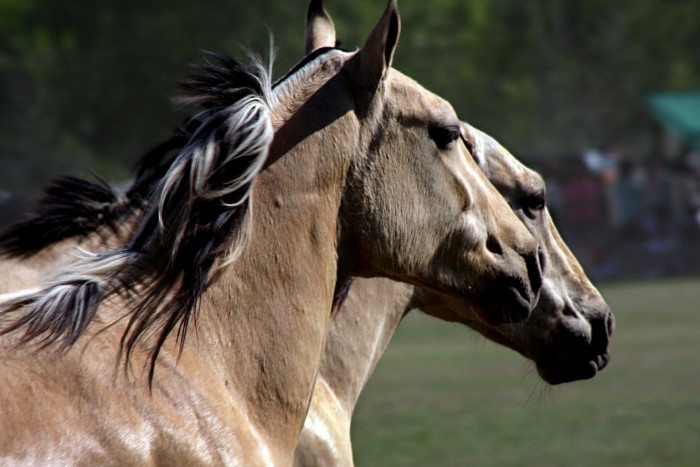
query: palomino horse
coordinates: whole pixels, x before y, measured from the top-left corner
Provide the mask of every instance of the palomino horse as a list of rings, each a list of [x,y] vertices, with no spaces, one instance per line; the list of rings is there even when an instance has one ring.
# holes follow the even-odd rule
[[[390,67],[399,32],[399,13],[393,0],[362,48],[354,54],[332,49],[319,50],[272,91],[263,68],[223,59],[189,84],[190,101],[204,107],[204,120],[163,178],[126,248],[73,265],[44,286],[2,304],[3,342],[0,371],[7,375],[0,392],[0,455],[5,463],[224,464],[290,464],[309,403],[329,327],[334,300],[351,276],[385,276],[433,289],[481,304],[484,321],[526,318],[535,303],[541,281],[537,243],[468,156],[455,114],[450,105]],[[191,323],[196,323],[195,337],[186,338]]]
[[[590,378],[605,367],[609,359],[608,342],[614,327],[614,319],[607,306],[557,232],[545,207],[545,187],[541,176],[524,166],[491,137],[463,123],[462,131],[477,162],[489,179],[504,196],[523,223],[541,243],[547,265],[539,303],[529,318],[523,322],[491,325],[480,318],[472,304],[425,289],[380,278],[355,280],[339,313],[334,317],[310,407],[295,455],[295,465],[353,465],[350,431],[352,414],[360,394],[403,317],[415,309],[446,320],[458,322],[475,329],[488,338],[519,352],[535,363],[542,378],[552,384]],[[311,4],[307,21],[307,50],[335,43],[334,25],[320,1]]]

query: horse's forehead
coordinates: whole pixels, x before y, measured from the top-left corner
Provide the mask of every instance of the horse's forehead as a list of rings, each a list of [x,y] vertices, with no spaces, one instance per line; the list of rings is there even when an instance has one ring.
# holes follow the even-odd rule
[[[452,117],[456,119],[456,112],[449,102],[425,88],[411,78],[392,68],[389,72],[386,79],[387,87],[389,91],[388,95],[394,105],[400,110],[402,114],[408,114],[418,118],[422,118],[436,120],[446,119]]]
[[[533,192],[541,190],[544,186],[544,182],[542,178],[539,174],[522,163],[491,136],[478,130],[475,130],[480,141],[483,160],[487,167],[491,181],[499,185],[513,188],[517,188],[523,191]]]

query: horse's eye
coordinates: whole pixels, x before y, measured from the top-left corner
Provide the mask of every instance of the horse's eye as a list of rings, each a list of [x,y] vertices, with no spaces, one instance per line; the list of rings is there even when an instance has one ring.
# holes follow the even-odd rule
[[[430,128],[429,132],[430,136],[435,142],[438,148],[442,150],[447,150],[450,144],[459,139],[461,135],[460,128],[457,126],[436,126]]]
[[[523,209],[527,215],[531,217],[535,217],[538,213],[544,209],[546,205],[546,197],[544,191],[540,191],[540,192],[526,196],[523,200]]]

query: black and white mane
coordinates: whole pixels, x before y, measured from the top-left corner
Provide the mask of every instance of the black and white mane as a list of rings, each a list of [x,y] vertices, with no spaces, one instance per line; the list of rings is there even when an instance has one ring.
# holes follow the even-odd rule
[[[132,203],[119,188],[105,179],[98,177],[94,182],[70,176],[63,176],[53,180],[43,188],[43,194],[26,218],[0,231],[0,257],[26,260],[48,247],[68,238],[81,238],[94,232],[102,232],[106,235],[117,234],[121,221],[131,209]]]
[[[43,195],[33,205],[25,219],[0,230],[0,257],[26,260],[54,244],[70,238],[79,240],[95,232],[103,232],[105,237],[117,233],[122,223],[143,210],[151,199],[151,194],[168,171],[174,160],[173,153],[183,149],[202,122],[194,116],[185,120],[169,138],[153,147],[139,159],[136,165],[136,174],[133,182],[126,191],[104,178],[96,175],[94,181],[71,176],[60,176],[49,182],[43,189]],[[222,85],[222,81],[215,81],[201,76],[184,82],[183,86],[191,91],[198,87],[196,81],[209,88],[208,94],[225,96],[233,91]],[[272,85],[273,89],[332,48],[321,48],[308,55],[284,76]],[[182,100],[190,104],[197,102],[190,97]],[[205,108],[208,102],[200,101]]]
[[[274,135],[271,117],[273,108],[288,106],[289,100],[304,99],[329,76],[329,68],[334,74],[344,58],[330,52],[337,49],[324,49],[311,55],[272,87],[268,72],[258,59],[243,63],[221,55],[209,54],[209,61],[198,68],[198,73],[184,83],[185,95],[180,101],[203,109],[190,121],[190,127],[156,148],[144,159],[136,181],[125,197],[137,199],[134,203],[142,212],[128,245],[120,250],[97,254],[85,261],[64,268],[59,275],[40,290],[27,290],[0,305],[0,314],[22,309],[22,315],[1,329],[0,333],[21,332],[21,342],[35,341],[42,347],[54,344],[66,349],[76,342],[93,319],[101,301],[116,293],[130,299],[130,319],[121,343],[127,357],[146,332],[158,335],[151,354],[151,378],[159,351],[168,335],[177,327],[180,346],[184,345],[188,325],[195,316],[199,300],[206,287],[215,261],[221,257],[233,262],[244,246],[249,230],[249,211],[252,183],[264,164]],[[173,160],[163,156],[182,143],[185,134],[188,141]],[[333,66],[324,63],[324,53]]]
[[[51,246],[64,240],[72,239],[78,242],[97,231],[105,240],[110,236],[118,234],[125,221],[142,211],[155,187],[165,174],[173,160],[172,153],[184,147],[191,135],[193,123],[187,122],[175,131],[171,137],[151,149],[138,161],[136,175],[130,187],[125,191],[105,178],[95,175],[95,181],[69,176],[60,176],[50,181],[43,189],[43,194],[34,204],[25,218],[0,231],[0,257],[27,260]]]
[[[169,333],[180,323],[179,334],[182,343],[199,297],[203,291],[214,261],[225,253],[234,255],[243,245],[242,240],[247,232],[247,218],[252,182],[264,164],[273,135],[270,117],[270,84],[268,72],[258,60],[244,63],[225,57],[211,55],[212,61],[198,68],[200,73],[186,82],[183,100],[204,108],[197,116],[199,123],[186,145],[168,167],[148,200],[129,244],[122,250],[98,254],[89,260],[68,267],[39,293],[21,296],[4,306],[5,310],[26,306],[23,315],[1,332],[23,329],[23,341],[35,340],[42,345],[58,344],[67,348],[78,339],[94,316],[102,299],[116,293],[132,296],[133,309],[123,343],[128,354],[146,329],[156,326],[160,329],[153,359]]]

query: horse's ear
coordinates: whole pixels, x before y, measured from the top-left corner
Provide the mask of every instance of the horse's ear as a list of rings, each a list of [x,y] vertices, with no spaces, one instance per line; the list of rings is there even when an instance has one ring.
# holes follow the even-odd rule
[[[305,32],[305,53],[308,54],[322,47],[334,47],[336,43],[336,34],[334,24],[330,16],[325,9],[323,4],[323,0],[311,0],[308,7],[307,14]]]
[[[396,0],[389,0],[388,4],[382,16],[377,23],[359,53],[361,74],[364,79],[369,80],[374,84],[382,80],[391,66],[395,49],[397,44],[400,32],[400,18]]]

